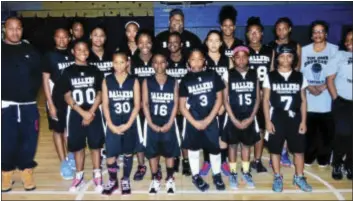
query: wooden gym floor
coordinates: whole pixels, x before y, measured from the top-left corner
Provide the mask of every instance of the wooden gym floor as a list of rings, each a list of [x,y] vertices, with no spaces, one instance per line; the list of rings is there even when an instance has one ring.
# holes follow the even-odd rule
[[[352,200],[352,182],[345,178],[340,181],[336,181],[331,178],[331,167],[323,168],[319,168],[316,164],[306,169],[305,173],[309,183],[313,186],[313,193],[305,193],[298,190],[291,185],[294,168],[282,168],[284,179],[284,191],[281,193],[274,193],[271,188],[272,184],[272,171],[268,166],[268,156],[266,150],[263,159],[264,164],[270,172],[259,174],[253,172],[253,178],[256,185],[255,189],[246,189],[242,183],[237,191],[229,189],[229,182],[227,177],[222,177],[227,187],[226,191],[221,192],[215,190],[210,174],[206,177],[206,181],[210,184],[210,190],[204,193],[197,191],[191,182],[191,178],[183,176],[179,173],[175,173],[176,183],[176,194],[172,196],[168,196],[165,191],[163,182],[161,192],[155,196],[148,195],[148,190],[150,182],[150,174],[149,167],[146,175],[143,181],[137,182],[132,181],[132,195],[121,197],[120,190],[108,198],[94,192],[92,177],[92,168],[88,150],[86,154],[85,176],[86,184],[80,192],[71,194],[68,190],[72,181],[66,181],[62,179],[59,172],[60,168],[60,164],[52,141],[52,135],[48,128],[47,118],[44,106],[44,96],[42,90],[39,99],[39,108],[41,116],[39,142],[36,156],[36,160],[39,164],[35,170],[35,179],[37,187],[36,191],[28,192],[24,191],[18,173],[15,174],[15,183],[11,192],[7,193],[2,193],[2,200],[107,200],[157,200],[233,200],[237,199],[248,200],[262,200],[266,199],[279,200]],[[107,181],[107,170],[103,169],[104,181]],[[135,159],[132,177],[136,168],[137,163]],[[163,175],[166,176],[165,167],[163,164]]]

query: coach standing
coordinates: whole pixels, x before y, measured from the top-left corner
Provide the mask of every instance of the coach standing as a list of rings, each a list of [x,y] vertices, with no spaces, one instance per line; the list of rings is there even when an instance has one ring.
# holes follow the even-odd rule
[[[192,48],[199,47],[201,44],[201,42],[197,35],[187,30],[184,30],[184,14],[182,10],[180,9],[174,9],[170,11],[169,16],[169,30],[164,31],[160,33],[156,36],[156,47],[164,53],[167,54],[168,52],[168,40],[170,33],[175,32],[179,32],[181,35],[181,40],[186,53],[188,56],[188,54]]]
[[[33,46],[27,43],[21,41],[23,30],[21,21],[15,17],[9,17],[5,23],[5,38],[0,45],[2,49],[1,54],[2,69],[1,80],[2,84],[1,89],[2,93],[1,102],[2,109],[1,114],[1,134],[2,140],[1,144],[2,156],[2,192],[6,192],[12,190],[12,178],[16,168],[20,169],[22,182],[26,191],[34,190],[36,186],[33,179],[33,169],[37,164],[34,160],[37,146],[39,125],[39,115],[37,107],[36,99],[41,83],[41,79],[40,56]]]

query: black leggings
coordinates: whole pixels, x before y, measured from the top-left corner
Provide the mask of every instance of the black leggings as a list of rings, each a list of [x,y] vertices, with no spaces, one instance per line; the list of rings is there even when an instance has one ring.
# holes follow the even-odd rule
[[[316,158],[319,165],[325,165],[329,164],[330,157],[331,157],[333,137],[334,137],[334,127],[333,118],[331,113],[318,113],[308,112],[307,117],[307,125],[306,142],[305,163],[309,164],[313,163]]]

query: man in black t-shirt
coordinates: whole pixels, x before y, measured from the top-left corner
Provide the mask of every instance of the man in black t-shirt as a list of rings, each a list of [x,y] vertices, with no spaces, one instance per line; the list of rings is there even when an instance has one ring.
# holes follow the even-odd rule
[[[20,170],[22,182],[26,191],[34,190],[36,187],[33,178],[33,169],[37,164],[34,160],[37,147],[39,128],[39,115],[37,107],[36,99],[41,83],[41,73],[40,56],[33,46],[21,40],[23,31],[22,23],[17,17],[10,17],[5,22],[5,38],[1,43],[1,72],[2,70],[1,79],[2,84],[1,89],[1,135],[2,141],[1,145],[2,157],[1,165],[2,175],[2,192],[6,192],[11,191],[13,183],[13,175],[16,169]]]
[[[172,9],[174,10],[170,11],[169,18],[169,30],[164,31],[160,33],[156,36],[156,45],[157,49],[158,49],[166,55],[168,55],[168,40],[170,33],[174,32],[178,32],[181,34],[181,38],[184,50],[185,50],[186,55],[188,55],[191,49],[194,48],[200,47],[201,43],[201,42],[197,35],[187,30],[184,30],[184,14],[182,10],[180,9]]]

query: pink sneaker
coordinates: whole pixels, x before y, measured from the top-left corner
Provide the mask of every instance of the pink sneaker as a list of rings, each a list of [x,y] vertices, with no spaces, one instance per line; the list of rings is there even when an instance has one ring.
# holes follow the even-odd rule
[[[229,176],[230,174],[230,168],[228,163],[226,162],[224,162],[221,166],[222,173],[226,176]]]
[[[71,186],[69,190],[71,192],[75,192],[79,191],[82,186],[84,185],[84,182],[83,177],[80,179],[74,178]]]
[[[103,183],[102,176],[100,176],[95,178],[94,177],[93,181],[96,187],[95,186],[95,191],[99,193],[102,193],[103,189],[103,185],[102,185]]]

